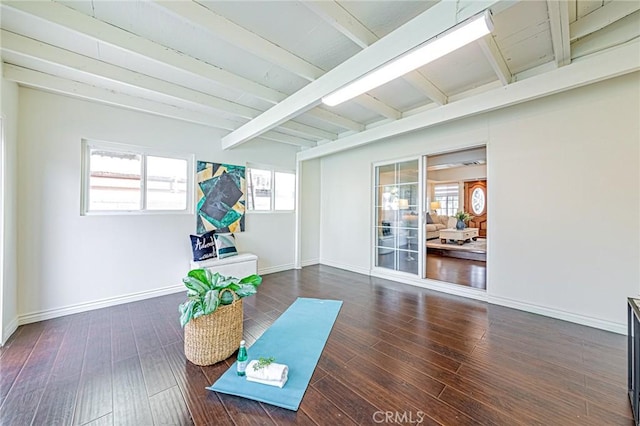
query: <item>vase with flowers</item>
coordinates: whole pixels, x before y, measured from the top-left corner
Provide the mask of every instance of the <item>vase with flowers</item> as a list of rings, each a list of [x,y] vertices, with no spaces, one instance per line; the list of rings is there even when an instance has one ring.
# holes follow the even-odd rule
[[[473,219],[473,216],[468,213],[463,211],[459,211],[453,216],[457,219],[456,228],[456,229],[461,230],[466,228],[466,224],[469,220]]]

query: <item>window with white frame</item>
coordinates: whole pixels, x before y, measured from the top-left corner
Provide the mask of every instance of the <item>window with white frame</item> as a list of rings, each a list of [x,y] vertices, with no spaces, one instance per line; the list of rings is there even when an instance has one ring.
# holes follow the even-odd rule
[[[149,213],[153,212],[192,213],[193,175],[193,156],[160,152],[149,148],[99,141],[83,140],[83,214],[118,213]]]
[[[434,200],[440,202],[440,209],[437,209],[437,215],[453,216],[458,212],[459,204],[459,186],[457,182],[452,183],[436,184],[434,186]]]
[[[295,208],[295,186],[296,182],[295,173],[263,168],[252,168],[248,167],[246,175],[247,177],[247,200],[248,210],[253,211],[293,211]]]

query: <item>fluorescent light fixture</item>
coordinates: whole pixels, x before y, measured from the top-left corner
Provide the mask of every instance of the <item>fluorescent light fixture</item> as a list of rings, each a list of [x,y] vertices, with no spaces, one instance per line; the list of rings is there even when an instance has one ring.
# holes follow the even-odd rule
[[[403,75],[456,50],[490,33],[494,27],[488,10],[469,19],[419,46],[405,54],[396,58],[353,82],[322,98],[323,103],[330,106],[334,106],[353,98]]]

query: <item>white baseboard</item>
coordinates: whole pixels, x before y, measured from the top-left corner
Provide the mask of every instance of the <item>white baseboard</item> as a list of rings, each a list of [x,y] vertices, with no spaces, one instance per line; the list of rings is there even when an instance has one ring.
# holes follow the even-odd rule
[[[460,286],[453,286],[433,280],[425,280],[360,268],[331,261],[318,262],[314,260],[305,262],[303,266],[307,266],[319,263],[353,272],[404,283],[441,292],[484,301],[494,304],[596,328],[624,335],[627,333],[627,325],[576,314],[501,297],[492,296],[481,290]],[[12,320],[2,331],[0,346],[4,345],[8,339],[16,330],[19,325],[50,319],[58,317],[146,299],[184,291],[185,286],[181,284],[162,288],[73,305],[20,315]],[[258,270],[260,274],[267,274],[294,269],[294,264],[287,264]]]
[[[295,266],[292,262],[291,264],[287,264],[270,267],[264,268],[259,268],[258,273],[260,275],[264,275],[279,272],[295,269]]]
[[[315,265],[320,263],[320,262],[319,258],[313,258],[315,259],[310,259],[301,261],[301,267],[310,266]]]
[[[553,318],[620,334],[627,335],[627,325],[563,311],[490,295],[486,291],[464,286],[455,286],[435,280],[414,278],[402,273],[397,273],[393,271],[367,270],[331,261],[323,260],[322,264],[353,272],[412,285],[445,293],[469,298],[516,309]]]
[[[186,290],[185,286],[181,284],[162,288],[134,293],[125,295],[107,298],[95,301],[71,305],[65,307],[52,309],[20,315],[18,319],[19,325],[45,320],[67,315],[98,309],[130,302],[142,300],[174,293]]]
[[[4,346],[4,345],[12,334],[17,330],[19,323],[18,317],[14,317],[7,325],[2,331],[2,335],[0,340],[0,346]]]
[[[488,302],[494,304],[524,311],[574,323],[626,335],[627,333],[627,325],[571,313],[559,310],[513,300],[511,299],[489,295]]]
[[[487,302],[487,296],[486,291],[470,287],[460,286],[453,286],[449,284],[434,280],[408,277],[404,275],[395,274],[391,270],[389,274],[386,271],[372,270],[369,275],[379,278],[386,279],[411,285],[440,292]]]
[[[61,308],[56,308],[19,315],[17,319],[7,326],[2,337],[7,336],[6,339],[14,332],[18,325],[26,324],[41,321],[58,317],[107,307],[146,299],[174,293],[186,290],[185,286],[181,284],[162,288],[103,299],[95,301],[66,306]],[[258,274],[267,274],[294,269],[294,263],[259,269]]]
[[[329,266],[361,274],[366,275],[370,275],[370,271],[367,269],[351,266],[353,265],[344,264],[330,260],[322,259],[319,262],[320,264]]]
[[[433,280],[417,278],[405,273],[390,270],[376,269],[371,270],[357,267],[332,261],[322,260],[321,264],[342,269],[361,274],[403,283],[446,293],[483,301],[487,301],[487,295],[485,291],[474,288],[461,286],[452,286],[452,285]]]

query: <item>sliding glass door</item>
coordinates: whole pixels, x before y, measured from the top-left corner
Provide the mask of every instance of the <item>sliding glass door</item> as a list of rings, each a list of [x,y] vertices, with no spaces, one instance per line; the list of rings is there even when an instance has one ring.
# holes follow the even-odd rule
[[[417,275],[421,269],[422,238],[420,230],[421,216],[421,203],[420,166],[418,158],[395,163],[376,165],[374,173],[375,201],[375,266],[388,269]]]

